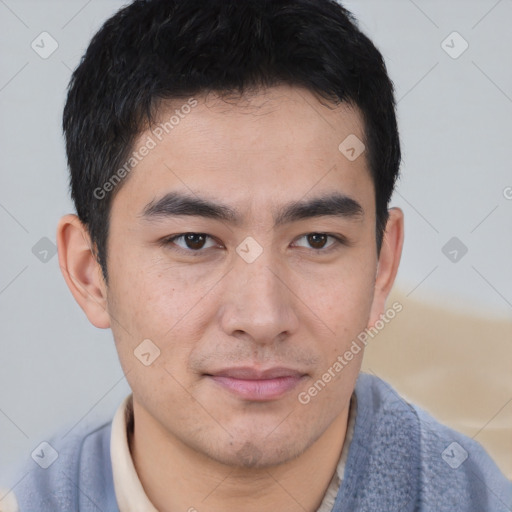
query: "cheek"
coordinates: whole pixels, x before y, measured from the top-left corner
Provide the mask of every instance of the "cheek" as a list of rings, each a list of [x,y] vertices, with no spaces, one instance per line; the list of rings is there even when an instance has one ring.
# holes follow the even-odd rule
[[[363,253],[340,263],[337,267],[327,271],[319,272],[302,280],[301,292],[304,298],[304,302],[310,306],[330,329],[337,338],[343,338],[348,334],[353,334],[353,330],[366,327],[370,312],[373,299],[375,279],[373,269],[376,265],[376,259]]]
[[[191,352],[200,340],[208,320],[208,313],[205,307],[208,290],[214,285],[216,280],[212,274],[199,276],[184,267],[171,267],[161,260],[145,261],[132,257],[124,260],[111,272],[110,276],[108,308],[111,318],[116,318],[112,323],[112,330],[121,362],[125,370],[135,369],[137,374],[143,369],[133,355],[143,340],[150,339],[160,352],[159,357],[151,364],[151,368],[159,368],[163,371],[162,364],[173,373],[183,374]]]
[[[135,330],[149,330],[146,335],[159,336],[166,332],[181,320],[207,292],[209,280],[200,275],[195,271],[182,265],[171,265],[160,256],[149,259],[141,252],[120,261],[118,266],[112,273],[112,284],[116,313],[125,318],[132,324]]]
[[[340,271],[339,279],[331,279],[329,285],[324,287],[323,293],[318,295],[315,312],[329,328],[323,337],[322,364],[318,369],[319,374],[315,377],[320,379],[324,372],[331,370],[331,374],[335,375],[324,398],[329,402],[330,397],[335,398],[349,382],[355,381],[359,372],[364,352],[364,346],[358,338],[368,326],[373,298],[374,285],[373,272],[368,270],[377,264],[370,257],[365,260],[361,257],[351,265]],[[332,378],[327,374],[326,379]]]

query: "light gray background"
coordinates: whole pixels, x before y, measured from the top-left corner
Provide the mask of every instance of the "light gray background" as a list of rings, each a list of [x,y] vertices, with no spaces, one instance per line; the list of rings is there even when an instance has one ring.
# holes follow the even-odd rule
[[[406,241],[397,284],[408,296],[438,301],[479,314],[510,318],[512,311],[512,187],[512,87],[512,0],[355,0],[345,2],[383,53],[396,88],[403,153],[402,177],[392,203],[406,211]],[[0,287],[1,342],[0,375],[0,479],[10,471],[15,461],[28,457],[35,447],[58,429],[109,417],[129,390],[119,365],[110,332],[93,328],[74,301],[60,273],[56,255],[44,264],[32,252],[33,246],[45,236],[54,242],[58,217],[73,210],[68,194],[66,162],[61,131],[61,117],[68,80],[94,32],[123,2],[111,0],[72,0],[50,1],[0,0],[0,109],[1,170],[0,207],[1,244]],[[469,43],[469,47],[457,60],[449,56],[440,44],[455,30]],[[60,45],[52,55],[44,60],[30,46],[46,30]],[[455,235],[468,247],[468,253],[455,264],[444,255],[441,248]],[[456,52],[460,42],[448,40]]]

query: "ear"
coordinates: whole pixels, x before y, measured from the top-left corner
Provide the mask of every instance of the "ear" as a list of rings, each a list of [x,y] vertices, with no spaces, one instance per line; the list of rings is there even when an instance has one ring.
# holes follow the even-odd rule
[[[386,300],[392,288],[398,269],[402,252],[404,236],[404,215],[402,209],[394,207],[390,209],[379,257],[374,291],[374,295],[369,322],[369,326],[374,324],[384,312]]]
[[[59,263],[63,276],[72,294],[93,325],[99,328],[110,328],[110,320],[107,308],[107,287],[102,274],[101,267],[93,254],[91,240],[87,229],[81,222],[76,215],[65,215],[59,222],[57,230],[57,240]]]

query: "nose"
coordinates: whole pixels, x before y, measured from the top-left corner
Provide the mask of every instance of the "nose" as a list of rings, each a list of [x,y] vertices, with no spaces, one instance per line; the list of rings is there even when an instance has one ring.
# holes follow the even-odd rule
[[[295,310],[297,299],[283,269],[277,263],[271,254],[271,249],[265,249],[261,255],[254,261],[249,263],[240,258],[235,258],[234,268],[227,275],[223,294],[224,300],[220,315],[221,328],[227,335],[240,338],[245,337],[258,344],[271,344],[277,341],[281,341],[295,332],[298,326],[298,318]]]

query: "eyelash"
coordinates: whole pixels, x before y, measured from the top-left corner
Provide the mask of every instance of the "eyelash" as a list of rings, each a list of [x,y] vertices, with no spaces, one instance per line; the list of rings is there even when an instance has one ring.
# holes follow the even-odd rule
[[[324,235],[336,241],[325,248],[317,249],[312,248],[310,249],[316,253],[322,253],[327,254],[343,245],[349,245],[348,241],[344,237],[322,232],[311,232],[300,236],[297,241],[310,235]],[[199,235],[204,236],[214,241],[214,238],[206,233],[194,232],[187,232],[184,233],[167,237],[161,240],[161,246],[167,247],[175,242],[176,240],[181,239],[188,235]],[[186,249],[176,246],[172,249],[183,254],[192,255],[201,255],[206,250],[212,248],[212,247],[203,248],[195,250],[191,249]]]

